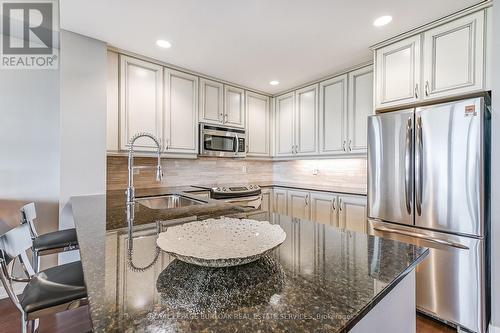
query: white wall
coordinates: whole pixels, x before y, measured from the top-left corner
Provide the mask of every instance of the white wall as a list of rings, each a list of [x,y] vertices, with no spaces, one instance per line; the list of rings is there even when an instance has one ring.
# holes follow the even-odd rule
[[[71,196],[89,194],[104,194],[106,189],[106,95],[107,73],[107,57],[106,44],[100,41],[77,34],[63,30],[61,32],[60,71],[60,167],[59,229],[74,227],[70,201]],[[77,252],[60,254],[60,262],[66,262],[72,259],[78,259]]]
[[[0,200],[6,205],[13,201],[36,201],[38,215],[37,226],[39,232],[46,232],[58,228],[59,171],[59,72],[55,70],[0,70]]]
[[[491,297],[492,306],[491,317],[491,323],[496,328],[490,328],[490,332],[500,332],[500,144],[500,48],[500,0],[495,0],[493,8],[493,56],[492,95],[493,99],[492,104],[493,111],[492,118],[492,159],[491,168],[492,172],[491,185],[491,219],[492,247],[491,262],[492,266]]]

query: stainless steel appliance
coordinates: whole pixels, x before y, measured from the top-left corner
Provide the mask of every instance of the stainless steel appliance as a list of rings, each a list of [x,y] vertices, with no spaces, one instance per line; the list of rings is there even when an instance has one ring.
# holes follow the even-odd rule
[[[230,157],[246,157],[246,137],[245,130],[226,127],[222,127],[205,124],[200,124],[200,155],[203,156]]]
[[[207,187],[199,186],[195,186],[202,188],[210,190],[210,196],[212,199],[221,200],[241,206],[247,207],[258,208],[261,206],[262,200],[262,193],[261,188],[257,185],[250,184],[252,185],[244,185],[222,186],[211,186]]]
[[[428,258],[417,267],[417,306],[420,311],[454,325],[476,332],[486,332],[489,318],[489,243],[488,239],[489,219],[489,171],[490,115],[488,94],[481,97],[369,116],[368,125],[368,210],[370,232],[375,235],[404,241],[425,246],[431,249]]]

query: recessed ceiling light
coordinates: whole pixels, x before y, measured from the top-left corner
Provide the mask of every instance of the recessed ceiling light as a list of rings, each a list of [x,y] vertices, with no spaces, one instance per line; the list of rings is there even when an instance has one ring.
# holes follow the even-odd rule
[[[274,86],[279,85],[280,82],[276,80],[272,80],[274,81],[270,81],[269,84]]]
[[[160,39],[156,41],[156,45],[162,48],[170,48],[172,46],[170,42],[165,40]]]
[[[392,16],[388,15],[384,15],[386,16],[382,16],[376,19],[373,23],[374,26],[379,27],[386,25],[392,21]]]

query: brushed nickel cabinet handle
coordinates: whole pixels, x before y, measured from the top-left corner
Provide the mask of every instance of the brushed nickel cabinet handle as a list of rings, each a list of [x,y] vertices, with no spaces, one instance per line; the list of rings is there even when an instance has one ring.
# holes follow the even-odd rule
[[[429,88],[429,83],[427,80],[425,83],[425,93],[426,97],[429,97],[430,93]]]
[[[345,153],[346,151],[346,140],[343,141],[342,149]]]
[[[349,141],[348,148],[351,153],[352,151],[352,139],[349,139]]]
[[[419,98],[419,86],[417,82],[415,85],[414,93],[415,97],[415,98]]]

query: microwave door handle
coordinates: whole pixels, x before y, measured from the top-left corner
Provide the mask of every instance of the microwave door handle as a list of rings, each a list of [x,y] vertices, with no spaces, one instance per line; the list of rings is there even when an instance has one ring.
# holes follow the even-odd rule
[[[238,152],[239,138],[237,133],[236,135],[235,133],[235,145],[234,150],[235,156]]]

